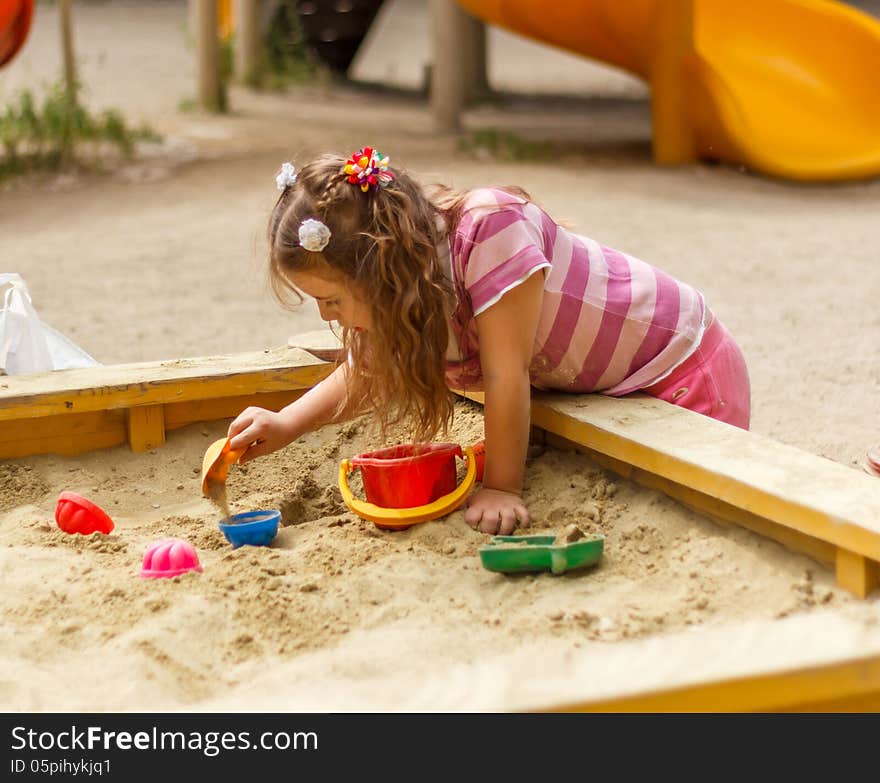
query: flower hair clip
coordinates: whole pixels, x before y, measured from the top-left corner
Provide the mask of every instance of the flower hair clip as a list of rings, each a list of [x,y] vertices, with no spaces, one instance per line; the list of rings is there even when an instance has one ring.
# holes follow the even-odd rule
[[[372,186],[378,188],[387,186],[394,178],[393,173],[388,170],[389,156],[383,156],[379,151],[369,147],[365,147],[354,153],[345,164],[344,171],[348,176],[348,182],[352,184],[358,184],[364,193]]]
[[[279,172],[276,176],[276,183],[279,191],[283,191],[294,184],[297,177],[294,166],[289,162],[284,162]]]
[[[331,235],[331,231],[324,223],[316,219],[310,218],[303,221],[300,225],[298,231],[299,243],[302,248],[311,252],[319,252],[323,251],[329,242]]]

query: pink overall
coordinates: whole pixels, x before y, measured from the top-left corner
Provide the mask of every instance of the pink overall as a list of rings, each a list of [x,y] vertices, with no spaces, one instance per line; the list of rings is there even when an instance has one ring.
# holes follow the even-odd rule
[[[728,331],[714,316],[698,347],[693,354],[671,372],[669,376],[654,384],[639,390],[652,396],[747,430],[750,422],[750,385],[746,364],[741,351]]]

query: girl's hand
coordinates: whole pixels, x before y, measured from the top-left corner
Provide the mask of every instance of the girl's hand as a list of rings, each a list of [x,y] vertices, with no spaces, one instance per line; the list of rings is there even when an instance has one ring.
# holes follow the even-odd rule
[[[240,457],[239,464],[270,453],[290,443],[294,439],[283,414],[256,407],[248,407],[231,423],[228,432],[231,449],[247,449]]]
[[[493,535],[510,535],[518,525],[528,526],[530,519],[529,514],[520,496],[516,493],[482,487],[472,498],[465,513],[465,520],[468,525],[481,532]]]

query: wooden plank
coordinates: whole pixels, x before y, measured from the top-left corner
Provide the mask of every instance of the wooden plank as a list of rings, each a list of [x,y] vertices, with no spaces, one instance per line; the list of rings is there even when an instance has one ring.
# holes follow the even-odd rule
[[[880,483],[865,473],[644,395],[615,398],[599,395],[534,394],[530,423],[602,456],[615,469],[710,514],[751,528],[814,557],[822,562],[837,563],[839,549],[867,560],[862,566],[848,562],[837,571],[843,585],[862,597],[873,587],[880,553]],[[461,393],[473,401],[484,402],[482,393]]]
[[[12,458],[45,453],[76,454],[93,449],[114,446],[128,441],[136,452],[162,445],[166,431],[196,422],[235,416],[250,404],[277,410],[297,398],[333,371],[335,365],[319,360],[308,352],[286,347],[244,354],[85,368],[2,378],[0,385],[0,458]]]
[[[859,611],[845,612],[829,609],[797,614],[785,619],[751,619],[731,625],[711,625],[660,636],[608,644],[584,642],[587,648],[579,655],[560,654],[543,682],[542,692],[557,695],[521,701],[525,711],[658,712],[711,712],[880,710],[880,631],[871,621],[871,606],[862,606]],[[616,677],[622,670],[630,673],[625,680]]]
[[[173,430],[199,421],[213,421],[226,418],[233,418],[248,406],[255,406],[277,411],[289,404],[303,394],[303,390],[287,391],[229,397],[205,400],[195,400],[165,405],[165,430]]]
[[[151,406],[126,410],[94,411],[6,421],[0,427],[0,459],[11,459],[40,454],[56,453],[70,456],[96,449],[117,446],[127,442],[132,443],[130,432],[130,415],[139,411],[151,410]],[[232,418],[251,404],[273,410],[279,410],[303,394],[304,390],[289,391],[172,403],[162,406],[165,432],[198,422]],[[154,448],[164,443],[164,433],[161,438],[157,436],[138,447],[132,446],[137,451]]]
[[[874,655],[863,658],[845,660],[825,665],[799,668],[778,672],[764,672],[740,678],[710,680],[692,685],[608,699],[569,704],[541,711],[576,712],[693,712],[880,711],[880,656]]]
[[[127,438],[126,412],[121,410],[99,411],[2,422],[0,429],[0,459],[12,459],[38,454],[54,453],[70,456],[99,448],[107,448],[124,444]]]
[[[796,614],[785,619],[754,618],[737,623],[696,627],[668,634],[609,644],[585,641],[580,655],[559,649],[539,689],[530,689],[531,697],[519,700],[524,711],[659,712],[727,712],[879,709],[880,705],[880,628],[871,622],[872,608],[867,605],[845,612],[831,608]],[[522,671],[528,668],[528,659],[519,658]],[[620,672],[630,673],[621,680]]]
[[[686,486],[678,484],[619,460],[612,458],[547,431],[544,442],[551,447],[561,450],[575,450],[588,456],[601,466],[644,487],[662,492],[682,504],[723,524],[744,527],[764,537],[772,539],[792,550],[806,554],[825,566],[834,566],[837,549],[833,545],[816,538],[777,524],[757,515],[731,505]]]
[[[5,377],[0,384],[0,421],[49,415],[236,396],[273,391],[305,390],[312,387],[332,371],[333,367],[304,351],[286,347],[254,353],[83,368],[28,375]]]
[[[880,567],[877,563],[858,554],[839,547],[836,552],[835,572],[838,585],[850,591],[859,597],[864,598],[878,587],[878,574]]]
[[[141,452],[156,448],[165,443],[165,433],[164,410],[162,405],[145,406],[133,407],[127,411],[127,434],[128,442],[132,451]]]
[[[860,471],[647,396],[615,399],[598,395],[559,396],[538,394],[532,406],[532,423],[602,453],[789,528],[874,560],[880,559],[880,483]]]

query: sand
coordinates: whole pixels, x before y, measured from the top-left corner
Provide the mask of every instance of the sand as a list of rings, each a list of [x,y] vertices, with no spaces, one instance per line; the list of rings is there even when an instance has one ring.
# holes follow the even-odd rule
[[[347,511],[335,482],[339,460],[379,446],[367,419],[315,432],[271,456],[230,470],[227,487],[231,511],[280,508],[283,526],[271,547],[233,549],[218,528],[220,514],[199,488],[204,449],[226,432],[227,420],[172,431],[164,447],[140,455],[123,447],[68,457],[48,455],[0,462],[0,656],[0,709],[8,711],[494,710],[546,708],[592,698],[880,651],[877,598],[859,601],[837,588],[827,568],[742,529],[725,527],[600,469],[584,456],[536,448],[527,465],[525,496],[535,522],[529,532],[559,535],[570,525],[606,538],[602,562],[579,573],[507,576],[482,569],[478,549],[487,539],[464,524],[462,512],[400,532],[383,531]],[[727,167],[654,168],[649,159],[650,126],[644,96],[611,72],[594,71],[581,104],[521,101],[469,111],[468,127],[504,127],[525,137],[571,139],[571,151],[552,160],[501,161],[462,153],[453,137],[434,135],[426,106],[417,96],[330,85],[293,88],[285,95],[232,91],[233,114],[219,118],[177,109],[194,85],[192,55],[179,40],[185,4],[160,2],[77,7],[77,32],[96,105],[111,104],[163,131],[165,142],[107,174],[28,179],[0,189],[0,259],[27,280],[40,315],[104,364],[239,352],[283,345],[290,335],[322,327],[312,304],[287,314],[273,303],[264,280],[263,235],[279,161],[329,148],[344,152],[368,139],[421,176],[462,185],[521,183],[552,212],[607,243],[652,261],[698,286],[743,346],[752,376],[755,431],[859,469],[865,450],[879,441],[880,347],[876,304],[879,182],[810,187],[770,181]],[[109,536],[66,535],[53,522],[54,503],[63,489],[79,492],[105,508],[117,525]],[[195,545],[204,571],[162,581],[138,576],[146,546],[163,537],[180,537]],[[20,59],[3,71],[4,89],[38,82],[53,67],[53,9],[40,7],[44,17]],[[482,437],[480,409],[462,401],[449,439],[467,445]]]
[[[478,550],[487,538],[465,525],[462,512],[400,532],[383,531],[347,512],[335,481],[339,460],[373,447],[368,420],[316,432],[266,459],[230,469],[227,486],[231,511],[280,508],[283,526],[271,547],[233,549],[217,528],[221,515],[200,493],[199,467],[205,447],[223,432],[224,424],[196,425],[171,434],[165,447],[144,455],[122,448],[70,458],[42,456],[5,463],[0,501],[0,572],[3,578],[4,662],[0,702],[8,710],[138,710],[299,708],[296,682],[326,679],[326,709],[351,707],[341,683],[419,671],[434,688],[447,669],[521,653],[523,646],[539,644],[546,653],[582,651],[752,620],[766,621],[836,608],[858,613],[858,602],[833,586],[831,575],[813,562],[744,531],[720,527],[656,494],[607,475],[583,456],[547,450],[529,459],[525,498],[537,521],[528,532],[555,535],[575,523],[587,534],[605,535],[605,555],[598,566],[557,576],[549,574],[508,576],[483,569]],[[109,536],[63,534],[51,519],[58,488],[79,492],[109,511],[117,526]],[[185,539],[195,545],[204,571],[161,581],[138,577],[146,546],[166,536]],[[481,436],[479,407],[462,402],[450,439],[467,445]],[[276,685],[260,687],[269,667],[276,677],[292,666],[283,698]],[[462,691],[458,708],[505,706],[472,704],[473,695]],[[380,700],[367,709],[395,709],[393,702]],[[561,701],[565,693],[550,690],[548,706]],[[338,682],[336,671],[342,649],[347,650]],[[432,688],[419,709],[431,709]],[[532,661],[538,672],[545,668],[541,656]],[[351,487],[363,498],[356,473]]]

